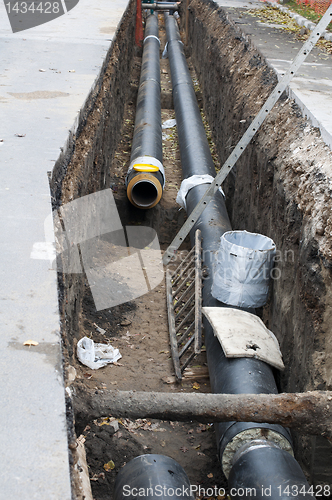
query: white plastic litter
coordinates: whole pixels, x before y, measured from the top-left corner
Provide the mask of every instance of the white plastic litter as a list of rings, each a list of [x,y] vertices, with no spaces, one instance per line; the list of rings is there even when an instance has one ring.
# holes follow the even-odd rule
[[[107,365],[108,364],[113,363],[117,361],[122,357],[118,349],[114,348],[110,345],[102,344],[95,344],[93,340],[86,337],[81,338],[77,345],[77,354],[79,361],[83,364],[87,366],[91,369],[98,369]]]
[[[213,176],[206,174],[202,175],[194,175],[188,178],[183,180],[177,195],[176,201],[182,208],[186,209],[186,197],[189,190],[198,185],[203,184],[211,184],[213,180]],[[226,197],[221,187],[219,189],[223,196]]]
[[[263,306],[267,301],[271,273],[274,263],[274,257],[276,253],[276,249],[275,244],[272,239],[262,235],[245,231],[230,231],[223,234],[220,241],[220,245],[217,257],[217,262],[215,266],[212,290],[213,297],[222,302],[233,306],[253,308]]]
[[[176,126],[176,119],[169,119],[165,121],[162,124],[162,129],[167,129],[172,128]]]

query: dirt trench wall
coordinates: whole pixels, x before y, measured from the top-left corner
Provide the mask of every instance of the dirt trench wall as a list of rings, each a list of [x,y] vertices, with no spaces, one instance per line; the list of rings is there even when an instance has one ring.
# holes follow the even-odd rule
[[[55,165],[50,182],[54,210],[76,199],[103,189],[110,187],[110,166],[113,160],[115,150],[120,138],[125,106],[126,102],[132,97],[133,91],[130,85],[132,65],[135,51],[134,35],[135,31],[135,2],[131,0],[124,14],[95,84],[79,114],[77,121],[69,135],[68,141]],[[71,359],[79,334],[79,326],[85,283],[85,274],[62,274],[58,273],[60,301],[60,310],[64,324],[62,329],[64,353]],[[87,227],[89,221],[85,221]]]
[[[278,379],[280,391],[332,390],[332,283],[331,279],[332,259],[332,182],[332,155],[330,150],[302,115],[297,105],[284,94],[225,182],[227,202],[233,228],[265,234],[274,240],[278,249],[270,300],[262,312],[263,319],[279,340],[286,368]],[[202,88],[204,109],[223,164],[277,82],[277,76],[250,42],[215,3],[205,0],[192,0],[189,9],[189,51]],[[331,447],[324,438],[303,437],[294,435],[296,454],[309,479],[317,484],[331,479]]]

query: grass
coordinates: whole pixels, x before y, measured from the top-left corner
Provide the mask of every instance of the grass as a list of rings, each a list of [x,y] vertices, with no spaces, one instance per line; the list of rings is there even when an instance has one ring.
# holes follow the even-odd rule
[[[321,19],[322,15],[323,14],[316,13],[314,9],[309,6],[311,5],[299,4],[295,1],[297,0],[290,0],[284,3],[284,5],[294,12],[295,12],[311,21],[316,23]],[[332,28],[331,23],[330,24],[327,29],[327,30],[332,32]]]
[[[261,19],[261,22],[268,22],[278,24],[285,30],[293,33],[295,37],[299,40],[304,41],[309,37],[309,33],[302,34],[302,28],[297,24],[295,20],[286,13],[281,12],[277,7],[271,7],[267,6],[258,11],[257,9],[251,10],[247,10],[246,13],[254,17]],[[330,54],[332,54],[332,42],[322,39],[317,42],[317,47]]]

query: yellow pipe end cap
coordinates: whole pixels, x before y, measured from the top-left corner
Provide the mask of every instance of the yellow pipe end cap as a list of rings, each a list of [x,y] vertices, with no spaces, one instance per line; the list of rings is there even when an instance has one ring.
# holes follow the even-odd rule
[[[155,166],[156,165],[144,164],[134,164],[133,167],[134,170],[140,172],[155,172],[159,171],[159,167]]]

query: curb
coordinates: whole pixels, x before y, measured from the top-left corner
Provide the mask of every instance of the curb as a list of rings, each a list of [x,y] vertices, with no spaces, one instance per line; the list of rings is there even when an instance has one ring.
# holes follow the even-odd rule
[[[280,4],[275,1],[269,0],[267,0],[264,2],[272,7],[276,7],[277,8],[284,13],[288,14],[289,16],[293,18],[300,27],[304,27],[311,31],[315,28],[316,24],[314,22],[310,21],[304,17],[292,11],[288,8],[287,7]],[[324,39],[328,41],[332,41],[332,33],[328,32],[325,30],[323,34]]]

